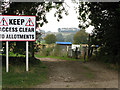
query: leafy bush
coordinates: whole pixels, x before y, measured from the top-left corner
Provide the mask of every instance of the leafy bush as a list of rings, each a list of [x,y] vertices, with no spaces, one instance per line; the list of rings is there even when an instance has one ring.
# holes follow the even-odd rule
[[[48,48],[40,49],[40,51],[36,54],[39,54],[41,56],[49,56],[52,51],[53,51],[53,47],[46,47]]]
[[[26,57],[9,57],[9,64],[12,65],[25,65],[26,63]],[[29,64],[31,65],[35,64],[34,65],[38,63],[41,63],[40,60],[39,60],[35,58],[29,57]],[[5,66],[6,64],[6,56],[2,56],[2,66]]]
[[[37,55],[42,56],[54,56],[67,57],[67,52],[62,52],[60,47],[59,46],[51,47],[49,45],[49,47],[42,49],[37,53]]]
[[[59,56],[60,54],[60,47],[59,46],[55,46],[55,48],[53,50],[50,55],[53,56]]]

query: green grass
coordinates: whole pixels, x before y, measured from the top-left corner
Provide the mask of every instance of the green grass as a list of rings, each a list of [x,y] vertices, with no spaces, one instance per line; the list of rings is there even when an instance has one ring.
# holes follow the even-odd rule
[[[94,77],[94,75],[89,67],[85,66],[81,67],[86,71],[82,73],[85,77],[89,79],[93,79]]]
[[[9,56],[17,56],[17,54],[12,53],[14,52],[9,52]],[[19,54],[18,53],[18,57],[25,57],[25,55]]]
[[[82,59],[77,59],[65,57],[55,56],[41,56],[37,54],[36,53],[35,57],[42,58],[52,58],[57,59],[66,60],[79,61],[85,61]]]
[[[86,72],[82,74],[86,76],[84,77],[90,78],[88,79],[93,79],[94,77],[93,73],[89,72]]]
[[[29,67],[29,71],[27,72],[25,71],[25,67],[24,63],[23,65],[12,65],[14,64],[9,65],[9,71],[7,74],[5,71],[5,66],[3,66],[2,71],[2,75],[3,73],[2,78],[2,87],[5,88],[31,88],[31,87],[42,83],[46,81],[47,79],[47,74],[48,70],[47,67],[40,62],[41,63],[34,64],[30,64]]]
[[[17,54],[12,53],[14,52],[9,52],[9,57],[16,57],[17,55]],[[25,55],[19,54],[18,54],[18,57],[25,57]],[[5,56],[7,55],[4,54],[0,54],[0,55]]]

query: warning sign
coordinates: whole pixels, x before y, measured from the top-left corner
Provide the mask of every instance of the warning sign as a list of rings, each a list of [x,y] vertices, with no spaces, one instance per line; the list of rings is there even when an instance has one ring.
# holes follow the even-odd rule
[[[4,16],[0,22],[0,26],[8,26],[8,25],[5,19],[4,20]]]
[[[8,15],[1,15],[0,18],[0,41],[35,41],[36,39],[36,16],[20,16],[14,15],[16,16]]]
[[[34,26],[34,25],[31,19],[29,18],[26,24],[24,25],[27,26]]]

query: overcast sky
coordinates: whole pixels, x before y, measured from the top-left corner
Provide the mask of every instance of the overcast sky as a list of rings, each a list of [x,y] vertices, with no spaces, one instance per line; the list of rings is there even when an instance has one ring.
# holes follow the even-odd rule
[[[48,13],[47,13],[46,17],[48,21],[48,23],[43,25],[43,27],[40,27],[40,29],[45,30],[47,32],[48,31],[57,32],[58,30],[58,28],[70,28],[75,27],[73,28],[78,28],[79,22],[77,18],[78,14],[75,12],[74,8],[75,4],[72,3],[71,0],[67,1],[66,4],[70,7],[67,7],[67,8],[69,15],[65,16],[67,15],[61,15],[64,17],[59,21],[61,22],[58,22],[56,17],[54,17],[55,10],[54,9],[52,10]],[[94,27],[90,27],[85,30],[90,33],[91,33],[91,31],[93,28]]]

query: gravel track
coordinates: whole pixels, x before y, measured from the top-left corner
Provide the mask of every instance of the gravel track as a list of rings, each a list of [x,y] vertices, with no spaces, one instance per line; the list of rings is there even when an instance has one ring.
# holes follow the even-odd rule
[[[118,73],[117,71],[111,70],[107,68],[103,65],[99,63],[99,64],[95,62],[88,62],[84,63],[79,61],[69,61],[56,59],[46,58],[39,58],[48,68],[49,72],[48,76],[48,80],[47,82],[40,85],[35,86],[35,88],[118,88]]]

